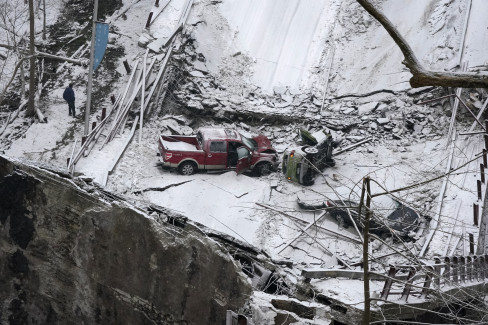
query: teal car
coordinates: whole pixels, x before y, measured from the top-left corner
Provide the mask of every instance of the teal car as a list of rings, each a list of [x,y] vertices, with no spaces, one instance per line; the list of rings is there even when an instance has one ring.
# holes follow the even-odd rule
[[[339,144],[333,141],[332,135],[324,130],[312,134],[303,129],[299,129],[303,145],[294,149],[285,151],[283,155],[282,164],[282,171],[288,180],[304,185],[313,185],[315,177],[325,168],[335,166],[335,162],[332,156],[332,150]]]

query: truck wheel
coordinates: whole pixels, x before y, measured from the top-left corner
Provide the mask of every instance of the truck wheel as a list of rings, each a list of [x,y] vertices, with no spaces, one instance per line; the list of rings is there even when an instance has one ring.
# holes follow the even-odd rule
[[[187,162],[183,162],[178,168],[179,172],[183,175],[190,175],[194,174],[197,170],[195,163],[188,161]]]
[[[256,172],[258,176],[265,176],[270,174],[272,170],[272,167],[270,163],[268,162],[263,162],[265,163],[260,163],[256,168]]]
[[[318,149],[315,147],[303,147],[302,150],[307,154],[314,155],[318,153]]]

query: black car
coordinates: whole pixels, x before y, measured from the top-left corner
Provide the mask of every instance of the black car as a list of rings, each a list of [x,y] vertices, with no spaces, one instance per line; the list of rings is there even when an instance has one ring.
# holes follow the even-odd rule
[[[395,208],[385,217],[375,213],[370,221],[369,227],[370,233],[376,234],[380,236],[395,234],[402,238],[406,239],[410,238],[409,234],[413,231],[417,230],[420,222],[418,213],[411,208],[395,200]],[[347,200],[328,200],[318,204],[308,204],[303,202],[298,199],[298,204],[302,209],[311,210],[326,209],[328,213],[338,221],[338,223],[346,227],[352,225],[351,216],[359,229],[363,229],[364,225],[364,218],[366,210],[364,205],[361,210],[361,218],[358,217],[359,203]]]

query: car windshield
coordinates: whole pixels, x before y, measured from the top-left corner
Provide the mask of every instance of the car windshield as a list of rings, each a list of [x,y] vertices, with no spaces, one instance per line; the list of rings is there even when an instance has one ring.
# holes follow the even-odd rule
[[[257,142],[252,139],[246,137],[241,134],[242,142],[249,148],[253,151],[257,148]]]

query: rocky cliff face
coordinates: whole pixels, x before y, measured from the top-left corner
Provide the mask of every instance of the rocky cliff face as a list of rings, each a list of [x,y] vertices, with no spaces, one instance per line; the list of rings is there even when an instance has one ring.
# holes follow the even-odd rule
[[[250,285],[226,252],[192,225],[178,228],[149,217],[142,211],[122,201],[101,197],[96,191],[83,189],[75,181],[44,170],[0,157],[0,324],[220,324],[224,322],[226,309],[236,310],[242,306],[251,292]]]

